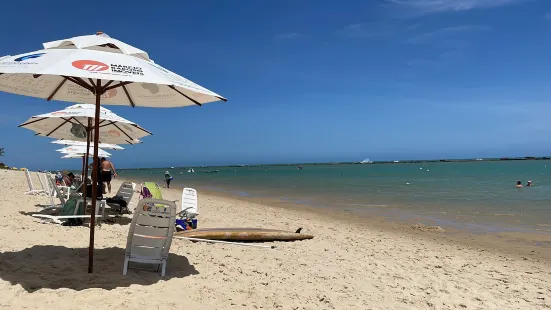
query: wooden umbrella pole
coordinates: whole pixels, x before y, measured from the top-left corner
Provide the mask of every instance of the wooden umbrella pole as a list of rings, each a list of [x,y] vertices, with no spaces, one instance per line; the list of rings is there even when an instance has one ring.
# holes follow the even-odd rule
[[[99,128],[100,109],[101,93],[102,89],[101,84],[101,79],[97,79],[97,82],[95,86],[95,93],[96,99],[95,116],[94,123],[95,121],[94,134],[94,155],[93,160],[94,166],[92,172],[92,211],[90,225],[89,255],[88,273],[93,273],[93,265],[94,245],[95,223],[95,211],[97,196],[97,188],[98,190],[97,182],[99,177],[98,172],[96,167],[99,163],[98,156]]]
[[[85,209],[86,209],[87,197],[87,179],[88,175],[89,157],[89,153],[91,134],[91,125],[92,121],[91,118],[88,118],[88,122],[86,130],[87,136],[86,152],[84,158],[83,158],[85,165],[83,177],[83,182],[82,186],[83,190],[83,204]]]

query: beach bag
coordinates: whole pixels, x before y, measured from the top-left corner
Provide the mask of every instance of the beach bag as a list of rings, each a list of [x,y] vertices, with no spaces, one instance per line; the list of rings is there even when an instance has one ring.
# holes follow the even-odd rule
[[[71,197],[71,198],[67,200],[63,207],[61,211],[61,215],[63,216],[78,215],[85,215],[84,204],[80,204],[79,208],[80,209],[75,212],[77,201],[81,198],[79,197]],[[83,224],[84,223],[84,219],[80,218],[69,218],[66,223],[65,226],[79,226]]]
[[[127,213],[128,213],[127,203],[124,199],[123,197],[117,195],[113,196],[115,197],[109,198],[105,201],[109,204],[116,204],[120,206],[119,211],[120,214]]]

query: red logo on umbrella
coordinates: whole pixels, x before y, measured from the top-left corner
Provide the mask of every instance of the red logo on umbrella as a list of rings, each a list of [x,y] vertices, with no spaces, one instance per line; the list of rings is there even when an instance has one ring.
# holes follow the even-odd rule
[[[118,137],[120,136],[120,132],[119,132],[116,130],[109,130],[108,133],[109,136],[114,137]]]
[[[78,60],[71,63],[76,68],[83,70],[96,72],[100,71],[104,71],[110,68],[109,67],[108,65],[104,63],[92,60]]]

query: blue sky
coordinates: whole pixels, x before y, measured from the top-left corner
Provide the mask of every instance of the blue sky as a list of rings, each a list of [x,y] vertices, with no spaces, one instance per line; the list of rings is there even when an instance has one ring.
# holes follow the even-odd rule
[[[114,162],[120,167],[361,160],[367,157],[376,160],[531,155],[551,155],[551,69],[551,0],[429,0],[331,1],[319,0],[283,1],[167,1],[157,0],[155,6],[137,5],[135,1],[116,1],[99,8],[62,1],[3,2],[2,35],[0,55],[25,53],[40,49],[43,42],[101,31],[147,51],[156,62],[228,98],[228,102],[178,109],[106,107],[152,131],[155,135],[144,139],[145,143],[114,154]],[[31,116],[64,108],[70,104],[0,93],[0,147],[5,147],[7,156],[0,161],[19,167],[44,168],[79,168],[79,160],[61,160],[48,139],[33,136],[32,132],[16,127]]]

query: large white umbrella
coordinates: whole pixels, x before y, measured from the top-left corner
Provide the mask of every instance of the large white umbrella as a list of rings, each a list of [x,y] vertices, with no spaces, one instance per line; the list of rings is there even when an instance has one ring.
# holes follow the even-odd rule
[[[201,104],[227,99],[152,62],[133,54],[129,51],[114,45],[109,47],[114,51],[100,51],[92,49],[88,46],[81,50],[76,44],[73,48],[61,48],[62,43],[52,46],[45,46],[46,49],[0,59],[0,91],[46,99],[84,103],[94,103],[96,107],[95,113],[94,136],[99,137],[100,104],[158,107],[181,107]],[[93,253],[95,222],[95,213],[92,211],[90,234],[89,261],[88,271],[93,273]],[[95,206],[97,193],[97,175],[93,172],[92,203]],[[94,139],[94,160],[98,161],[98,139]],[[186,59],[178,55],[177,60]]]
[[[81,146],[86,147],[87,143],[82,141],[66,140],[56,140],[51,142],[53,144],[63,145],[70,146]],[[124,150],[124,148],[116,144],[99,143],[98,146],[101,149],[122,150]],[[141,143],[138,139],[137,143]]]
[[[94,129],[93,126],[88,126],[88,121],[95,117],[95,106],[91,104],[76,104],[61,110],[34,116],[18,126],[24,128],[34,131],[36,135],[60,139],[76,140],[78,141],[87,142],[88,134]],[[108,109],[100,107],[99,140],[100,143],[122,144],[136,144],[136,140],[152,134],[137,124],[119,116]],[[90,141],[94,141],[94,136],[90,135]]]
[[[48,42],[44,43],[43,45],[45,49],[50,49],[54,48],[61,49],[87,49],[103,51],[115,53],[119,53],[134,56],[142,59],[151,61],[151,60],[146,52],[116,39],[110,37],[102,32],[99,32],[94,35],[87,35],[74,37],[66,39]]]

